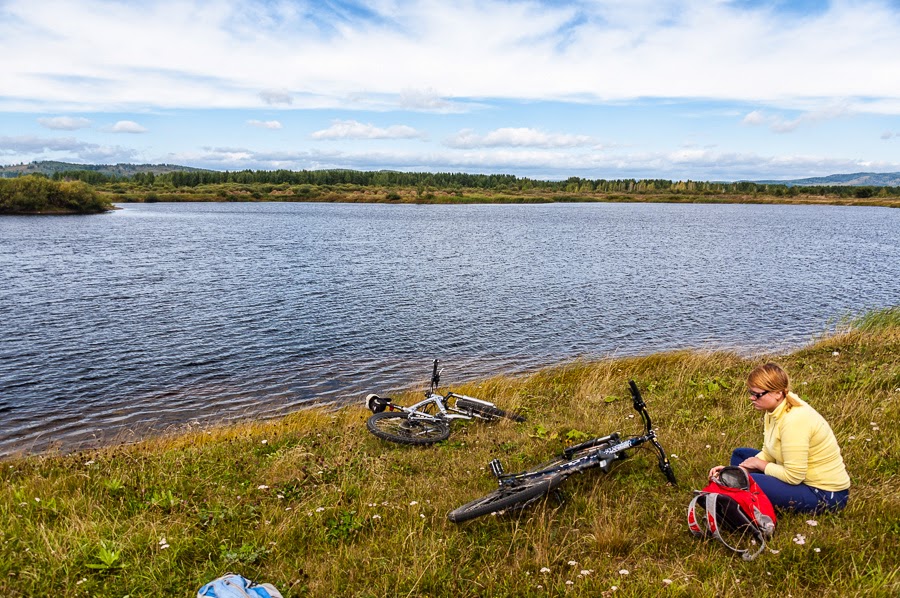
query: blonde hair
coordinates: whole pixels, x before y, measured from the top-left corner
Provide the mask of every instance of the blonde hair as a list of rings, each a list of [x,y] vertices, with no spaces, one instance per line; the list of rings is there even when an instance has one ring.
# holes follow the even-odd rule
[[[788,405],[786,409],[788,410],[792,407],[796,407],[801,405],[799,397],[790,390],[790,381],[787,373],[778,365],[770,362],[759,366],[750,372],[747,382],[748,386],[759,388],[766,391],[773,392],[783,392],[786,401]]]

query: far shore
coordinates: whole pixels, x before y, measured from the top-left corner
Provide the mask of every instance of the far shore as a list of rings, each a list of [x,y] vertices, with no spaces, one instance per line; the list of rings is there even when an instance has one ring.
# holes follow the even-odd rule
[[[431,192],[425,195],[418,194],[415,189],[386,192],[382,190],[328,191],[312,196],[295,195],[290,193],[274,191],[268,193],[241,191],[223,193],[191,189],[180,189],[166,192],[149,192],[111,193],[105,190],[100,192],[108,201],[117,203],[198,202],[311,202],[344,203],[419,204],[536,204],[559,203],[670,203],[713,204],[768,204],[856,206],[900,208],[900,198],[891,196],[862,198],[799,194],[793,196],[712,194],[634,193],[629,194],[584,192],[564,193],[533,192],[510,193],[473,190],[466,192]]]

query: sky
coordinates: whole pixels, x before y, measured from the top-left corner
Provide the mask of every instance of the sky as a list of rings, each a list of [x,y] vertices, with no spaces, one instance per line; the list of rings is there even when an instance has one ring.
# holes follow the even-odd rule
[[[364,3],[353,0],[0,0],[0,166],[52,159],[85,164],[166,163],[219,170],[332,169],[497,173],[555,181],[574,176],[592,179],[655,178],[674,180],[782,180],[858,172],[900,172],[900,0],[376,0]]]

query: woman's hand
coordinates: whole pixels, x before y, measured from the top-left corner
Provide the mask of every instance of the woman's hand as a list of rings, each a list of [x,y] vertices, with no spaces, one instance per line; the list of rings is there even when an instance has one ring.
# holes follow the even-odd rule
[[[725,467],[723,466],[715,466],[709,470],[708,476],[711,481],[718,477],[718,473]]]
[[[764,473],[765,468],[769,463],[757,457],[750,457],[742,462],[739,466],[749,471],[758,471]]]

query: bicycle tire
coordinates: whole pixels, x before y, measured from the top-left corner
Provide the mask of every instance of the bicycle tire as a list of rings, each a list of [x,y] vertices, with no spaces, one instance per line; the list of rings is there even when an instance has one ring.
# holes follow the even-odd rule
[[[441,420],[409,419],[409,414],[402,412],[394,412],[387,411],[373,414],[366,422],[367,429],[374,435],[382,439],[400,444],[421,446],[433,444],[448,439],[450,432],[449,424]]]
[[[463,399],[458,399],[455,405],[456,408],[479,414],[489,421],[505,417],[516,422],[522,422],[526,421],[526,417],[514,412],[507,412],[497,407],[484,405]]]
[[[547,495],[557,488],[567,476],[560,474],[556,474],[545,477],[526,481],[521,484],[511,487],[501,488],[482,497],[465,504],[450,512],[447,517],[451,522],[460,523],[482,516],[514,508],[521,509],[542,496]]]

